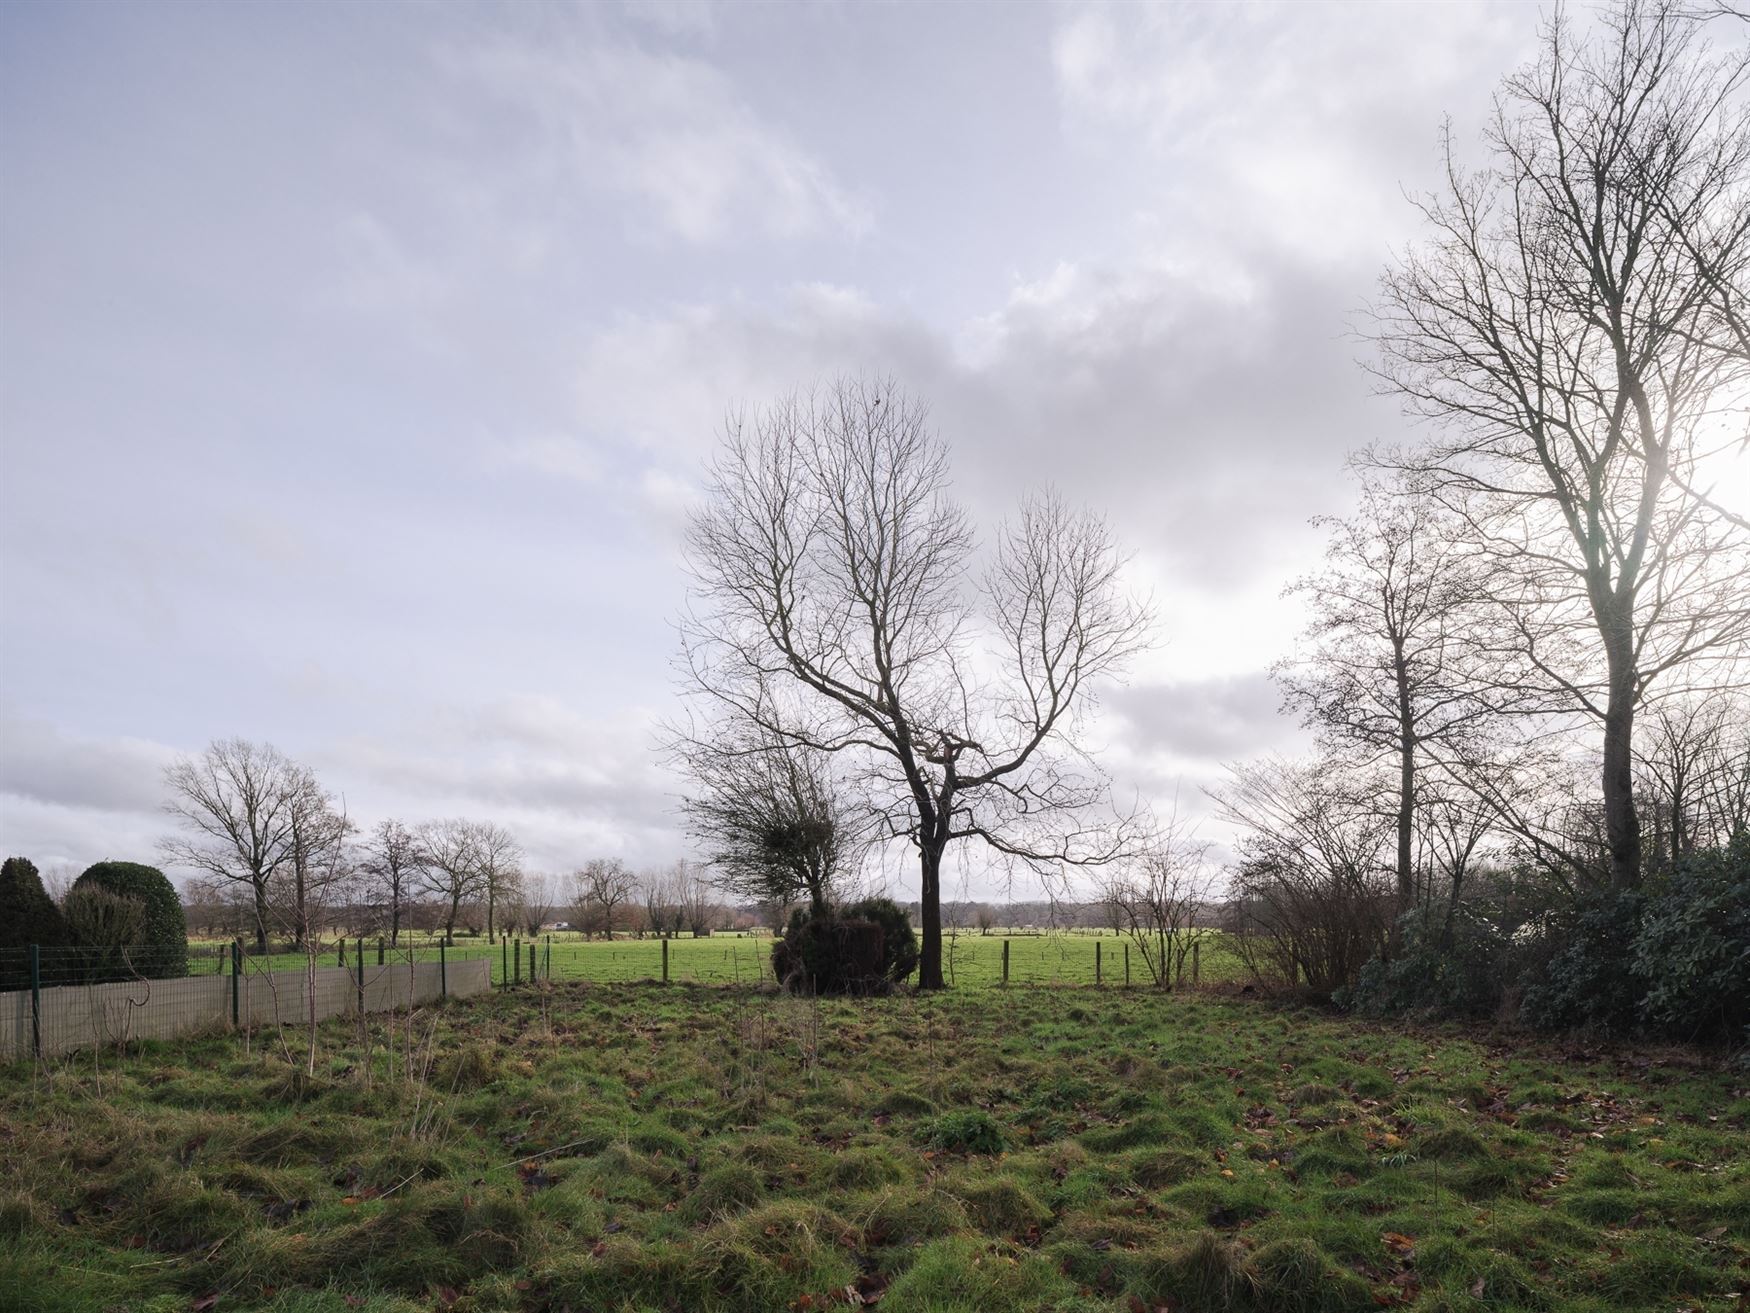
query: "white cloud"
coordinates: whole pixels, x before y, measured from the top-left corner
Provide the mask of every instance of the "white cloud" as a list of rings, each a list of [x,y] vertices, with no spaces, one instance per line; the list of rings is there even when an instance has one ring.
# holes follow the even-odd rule
[[[516,176],[549,199],[572,186],[618,193],[641,201],[645,218],[687,242],[709,244],[752,235],[786,238],[831,234],[855,237],[870,229],[870,208],[780,127],[761,119],[725,73],[703,60],[597,36],[542,41],[502,38],[445,53],[448,69],[521,113],[528,124]]]

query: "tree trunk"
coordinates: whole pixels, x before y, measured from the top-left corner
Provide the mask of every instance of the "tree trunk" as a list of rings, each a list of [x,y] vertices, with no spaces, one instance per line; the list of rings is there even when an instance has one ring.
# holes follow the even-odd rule
[[[267,926],[267,905],[265,881],[252,881],[255,909],[255,938],[257,953],[265,955],[268,947]]]
[[[935,844],[920,849],[921,883],[920,887],[921,937],[918,986],[922,991],[946,988],[942,970],[941,917],[940,908],[940,867],[943,845]]]
[[[1611,884],[1619,890],[1636,887],[1640,878],[1640,825],[1633,798],[1632,740],[1637,678],[1630,635],[1626,626],[1608,626],[1605,637],[1609,685],[1604,726],[1602,785],[1605,835]]]

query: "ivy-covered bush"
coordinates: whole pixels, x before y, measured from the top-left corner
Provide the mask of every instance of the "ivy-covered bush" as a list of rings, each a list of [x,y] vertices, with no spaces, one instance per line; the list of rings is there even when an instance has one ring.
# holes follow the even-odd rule
[[[173,978],[187,975],[187,929],[181,901],[168,879],[157,868],[138,863],[109,861],[93,864],[79,877],[68,897],[69,906],[81,889],[98,889],[119,898],[133,900],[141,905],[142,926],[138,944],[131,946],[128,961],[134,971],[148,978]],[[119,945],[92,942],[90,936],[112,933],[99,928],[106,924],[122,925],[123,918],[93,914],[83,918],[90,927],[77,937],[83,946],[95,949],[115,948]]]
[[[788,989],[821,994],[863,994],[881,992],[886,983],[882,971],[883,948],[881,928],[870,920],[846,917],[839,909],[829,908],[818,913],[802,908],[793,912],[782,938],[773,947],[774,976]]]
[[[784,935],[773,947],[774,974],[788,987],[816,993],[869,994],[886,992],[916,969],[917,943],[902,909],[888,899],[869,899],[841,908],[830,908],[818,913],[804,907],[793,911]]]
[[[1400,919],[1398,949],[1391,958],[1370,960],[1362,969],[1356,986],[1337,1001],[1367,1015],[1411,1014],[1434,1018],[1486,1018],[1495,1015],[1502,1005],[1514,944],[1493,911],[1478,902],[1415,908]]]
[[[1648,1026],[1677,1039],[1743,1039],[1750,1022],[1750,832],[1741,831],[1726,847],[1687,854],[1666,881],[1647,895],[1633,954],[1633,970],[1646,991],[1639,1011]]]
[[[870,897],[851,903],[842,909],[844,916],[872,921],[882,929],[882,974],[890,984],[898,984],[909,978],[917,968],[919,953],[917,939],[904,910],[890,898]]]
[[[58,948],[70,943],[70,934],[64,918],[45,889],[35,864],[23,857],[10,857],[0,864],[0,991],[28,988],[30,982],[27,952],[32,944],[47,948]]]
[[[1545,937],[1555,948],[1527,980],[1520,1007],[1521,1020],[1535,1028],[1554,1030],[1583,1029],[1620,1033],[1632,1030],[1638,1022],[1643,983],[1630,968],[1646,899],[1639,891],[1610,891],[1582,894],[1568,909],[1554,916]]]

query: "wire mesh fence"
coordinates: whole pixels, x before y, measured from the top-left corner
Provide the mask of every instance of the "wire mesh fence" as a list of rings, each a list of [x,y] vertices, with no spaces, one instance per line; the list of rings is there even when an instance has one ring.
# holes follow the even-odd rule
[[[89,1047],[164,1038],[203,1029],[305,1024],[348,1013],[375,1012],[536,983],[632,984],[644,981],[712,986],[774,986],[771,938],[731,936],[589,940],[510,936],[488,943],[407,937],[400,943],[357,937],[258,952],[241,942],[196,941],[173,949],[37,947],[0,950],[0,1060],[61,1055]],[[1146,966],[1117,935],[986,936],[950,933],[944,941],[944,971],[954,988],[1048,985],[1130,986],[1150,983]],[[1197,931],[1179,971],[1182,984],[1233,978],[1239,963],[1226,936]]]
[[[245,1031],[268,1026],[310,1024],[340,1015],[379,1012],[484,992],[491,987],[491,963],[485,951],[454,951],[441,944],[429,953],[411,949],[371,954],[360,940],[347,954],[336,947],[295,954],[247,955],[240,945],[225,945],[222,953],[185,954],[178,949],[31,947],[0,950],[0,1060],[53,1057],[81,1050],[223,1028]]]

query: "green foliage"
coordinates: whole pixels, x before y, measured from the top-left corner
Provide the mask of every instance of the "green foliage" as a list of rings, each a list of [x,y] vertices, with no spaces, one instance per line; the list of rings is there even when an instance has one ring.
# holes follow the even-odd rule
[[[869,897],[850,904],[842,909],[845,916],[870,921],[882,928],[882,973],[888,981],[897,984],[908,979],[917,968],[919,953],[917,939],[904,910],[893,900],[882,897]]]
[[[1534,1027],[1551,1030],[1584,1029],[1621,1033],[1631,1030],[1637,1019],[1641,985],[1629,968],[1645,902],[1638,891],[1606,891],[1582,895],[1571,907],[1555,918],[1546,938],[1558,947],[1532,975],[1521,1000],[1521,1018]]]
[[[80,948],[74,969],[80,979],[97,982],[130,978],[137,970],[142,976],[149,954],[143,951],[146,914],[144,905],[137,899],[117,894],[94,883],[72,889],[66,898],[65,911],[71,934]],[[64,966],[60,973],[63,983],[70,974]]]
[[[73,892],[94,887],[116,896],[137,901],[145,910],[138,957],[132,964],[139,974],[148,978],[176,978],[187,974],[187,929],[180,899],[169,881],[159,869],[139,863],[109,861],[93,864],[76,881]],[[89,947],[106,948],[116,945],[87,941]]]
[[[995,1154],[1003,1152],[1005,1141],[1001,1126],[986,1111],[974,1109],[949,1112],[934,1120],[927,1128],[926,1142],[938,1150],[979,1154]]]
[[[49,949],[70,943],[71,936],[64,917],[45,890],[35,865],[24,857],[10,857],[0,864],[0,991],[26,988],[29,983],[28,964],[24,953],[32,943]]]
[[[918,956],[915,937],[902,909],[888,899],[874,898],[820,912],[805,907],[794,910],[783,938],[773,946],[773,970],[779,981],[818,994],[876,994],[888,992],[915,969]]]
[[[1662,1032],[1685,1040],[1739,1037],[1750,1024],[1750,831],[1740,831],[1725,848],[1688,854],[1679,864],[1666,883],[1648,896],[1633,956],[1634,971],[1647,987],[1640,1011],[1645,1022]]]
[[[1431,1018],[1485,1018],[1497,1013],[1501,1003],[1512,942],[1499,923],[1478,903],[1462,902],[1456,905],[1414,908],[1399,920],[1399,945],[1394,957],[1372,960],[1362,969],[1356,986],[1341,1001],[1364,1015],[1412,1014]]]

